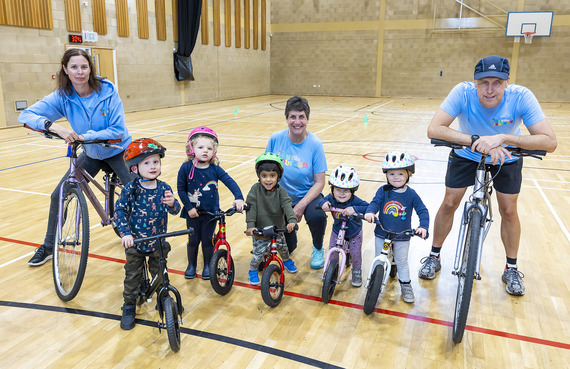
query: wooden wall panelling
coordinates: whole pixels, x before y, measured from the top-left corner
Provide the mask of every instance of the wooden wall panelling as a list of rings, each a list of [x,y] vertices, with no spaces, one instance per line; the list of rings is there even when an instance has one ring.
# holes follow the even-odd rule
[[[204,45],[208,45],[209,43],[209,29],[208,8],[209,10],[208,4],[208,0],[203,0],[202,2],[201,23],[201,32],[202,44]]]
[[[214,35],[214,45],[218,47],[221,43],[220,19],[220,0],[213,0],[213,23],[214,31],[213,29]]]
[[[235,0],[234,5],[235,7],[234,12],[235,10],[235,47],[237,48],[241,48],[241,0]]]
[[[72,32],[81,32],[82,30],[81,18],[80,5],[80,0],[65,0],[66,17],[66,21],[67,31]]]
[[[105,0],[92,0],[93,14],[93,19],[94,31],[100,35],[106,35],[107,33],[106,13],[106,9]]]
[[[117,26],[118,36],[123,37],[129,37],[129,24],[128,9],[128,5],[127,0],[115,0],[116,11],[117,21]]]
[[[144,39],[149,39],[148,9],[147,0],[136,0],[137,19],[137,23],[138,33],[139,38]]]
[[[261,41],[261,48],[262,50],[266,50],[266,0],[261,0],[261,35],[260,33]]]
[[[250,18],[250,0],[244,0],[244,38],[245,48],[248,49],[250,48],[250,23],[251,25]]]
[[[33,28],[49,29],[53,29],[53,24],[51,4],[51,0],[0,0],[0,24]]]
[[[156,24],[157,40],[164,41],[167,39],[166,30],[166,21],[165,4],[165,0],[155,0],[155,10]]]
[[[172,12],[173,32],[173,39],[176,43],[178,40],[178,1],[176,0],[172,0]]]
[[[225,46],[230,48],[231,44],[231,0],[224,0],[224,11],[225,33]]]
[[[259,37],[258,33],[259,25],[259,0],[253,0],[253,49],[256,50],[258,49],[258,41]]]

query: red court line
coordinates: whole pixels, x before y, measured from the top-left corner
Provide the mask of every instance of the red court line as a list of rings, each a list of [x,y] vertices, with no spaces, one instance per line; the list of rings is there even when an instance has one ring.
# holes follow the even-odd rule
[[[466,330],[483,334],[501,337],[537,344],[570,350],[570,344],[511,333],[480,327],[470,325],[466,325]],[[448,327],[452,327],[453,322],[411,314],[395,311],[385,309],[375,308],[376,313],[439,325]],[[285,295],[313,301],[322,301],[320,297],[299,293],[288,291],[284,291]],[[364,305],[335,300],[330,300],[329,304],[362,310]],[[35,247],[39,247],[41,244],[1,237],[0,241],[8,242]],[[126,264],[125,260],[90,253],[89,256],[98,259]],[[247,288],[256,289],[260,290],[260,286],[253,286],[248,283],[234,281],[234,285]],[[168,269],[172,274],[184,275],[184,271],[178,270]],[[202,277],[198,273],[197,278]]]

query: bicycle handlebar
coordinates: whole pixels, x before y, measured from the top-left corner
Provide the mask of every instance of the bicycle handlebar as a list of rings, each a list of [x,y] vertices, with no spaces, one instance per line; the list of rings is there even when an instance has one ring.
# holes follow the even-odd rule
[[[237,210],[235,206],[232,207],[225,211],[221,211],[212,212],[204,210],[198,210],[199,215],[209,215],[214,217],[215,218],[220,218],[223,216],[231,216],[235,214],[236,213],[243,213],[241,210],[241,212]],[[245,205],[243,210],[248,210],[249,206]]]
[[[122,149],[122,147],[114,145],[121,142],[123,140],[119,139],[102,140],[92,140],[76,141],[72,143],[78,145],[98,144],[105,147],[111,147],[118,148]],[[52,139],[59,139],[63,140],[63,138],[54,132],[42,130],[37,130],[27,125],[23,126],[47,138]]]
[[[173,237],[187,234],[192,235],[194,234],[194,229],[191,227],[185,230],[181,230],[168,233],[160,234],[152,236],[142,238],[134,239],[135,244],[143,242],[156,240],[165,238],[169,237]]]
[[[273,225],[271,226],[267,226],[263,228],[261,229],[263,230],[255,229],[252,231],[254,235],[261,236],[265,238],[270,238],[276,234],[278,233],[282,233],[287,232],[287,228],[277,228],[277,227]],[[299,225],[295,224],[294,230],[298,230],[298,226]]]
[[[509,151],[515,156],[520,157],[529,156],[537,159],[542,160],[541,156],[545,156],[547,152],[544,150],[529,150],[521,148],[508,146],[504,148]],[[470,148],[470,146],[450,142],[443,140],[435,139],[431,139],[431,144],[437,147],[440,146],[446,146],[451,148],[456,149]]]
[[[351,218],[356,218],[361,220],[365,220],[364,214],[360,213],[355,213],[349,216],[345,216],[341,214],[345,209],[330,207],[330,208],[329,212],[334,213],[339,213],[339,216],[344,217],[348,220],[353,219]]]
[[[405,235],[408,236],[415,236],[419,237],[422,235],[416,234],[417,229],[408,229],[403,231],[399,231],[399,232],[387,229],[384,228],[382,224],[379,220],[376,220],[376,224],[385,232],[391,236]],[[429,236],[429,232],[426,232],[426,237],[422,239],[427,239]]]

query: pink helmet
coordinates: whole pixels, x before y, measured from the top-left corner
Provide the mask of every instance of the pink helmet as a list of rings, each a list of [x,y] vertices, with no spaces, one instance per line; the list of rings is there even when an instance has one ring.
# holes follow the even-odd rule
[[[190,150],[190,152],[186,152],[187,155],[193,155],[194,151],[191,143],[191,139],[197,136],[204,136],[212,138],[216,143],[217,144],[219,144],[218,137],[216,133],[211,129],[207,127],[203,126],[193,129],[189,134],[187,142],[188,142]],[[214,153],[214,157],[216,156]]]

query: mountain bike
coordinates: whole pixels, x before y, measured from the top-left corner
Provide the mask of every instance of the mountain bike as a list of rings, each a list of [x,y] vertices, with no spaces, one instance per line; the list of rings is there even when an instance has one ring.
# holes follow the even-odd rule
[[[57,228],[55,234],[53,254],[53,276],[56,292],[59,298],[64,301],[69,301],[75,297],[80,290],[85,273],[88,258],[90,231],[88,209],[86,198],[90,201],[100,218],[102,226],[111,225],[117,235],[118,233],[114,220],[115,195],[120,195],[115,189],[123,187],[117,175],[109,168],[104,169],[103,185],[97,182],[81,165],[77,160],[79,148],[85,145],[100,145],[106,147],[121,148],[114,145],[122,140],[89,140],[87,141],[76,141],[68,145],[68,157],[70,158],[69,175],[60,188],[58,206]],[[35,130],[28,126],[24,126],[47,138],[54,139],[62,139],[58,134],[49,131]],[[100,203],[89,183],[104,195],[104,203]]]
[[[324,303],[328,303],[332,297],[337,284],[341,284],[341,278],[345,269],[351,266],[351,256],[349,246],[349,240],[345,238],[346,230],[348,229],[347,222],[353,218],[364,219],[364,214],[356,213],[351,216],[346,216],[342,214],[343,209],[331,207],[330,211],[334,216],[341,220],[341,226],[337,236],[336,243],[333,247],[330,248],[325,257],[325,268],[321,279],[323,280],[322,293],[322,300]],[[332,257],[336,253],[336,258]]]
[[[183,308],[180,294],[178,290],[170,284],[167,267],[166,251],[164,250],[165,238],[183,235],[194,234],[193,227],[189,229],[135,239],[134,244],[143,242],[156,240],[158,241],[159,261],[159,272],[156,276],[151,276],[146,259],[143,265],[143,280],[136,303],[139,307],[145,302],[152,302],[152,294],[156,293],[157,299],[157,307],[161,321],[158,322],[159,333],[164,328],[167,332],[168,339],[172,351],[177,352],[180,348],[180,325],[183,324],[182,316]]]
[[[419,236],[414,228],[398,232],[386,229],[382,225],[380,221],[375,222],[386,234],[380,255],[376,256],[372,261],[369,270],[368,278],[365,287],[367,291],[363,307],[363,311],[368,315],[374,311],[379,296],[385,290],[389,277],[394,278],[397,274],[397,267],[394,261],[392,245],[395,238],[400,235],[411,236]]]
[[[199,211],[200,214],[206,214],[212,216],[214,220],[218,222],[218,230],[214,237],[214,253],[210,262],[210,271],[211,275],[210,282],[215,292],[221,295],[226,295],[232,288],[235,276],[235,268],[234,263],[231,257],[231,248],[226,236],[226,224],[225,217],[234,215],[235,213],[239,213],[235,207],[233,207],[225,211],[210,212],[202,210]],[[219,248],[222,246],[226,248]]]
[[[493,189],[492,185],[493,179],[490,172],[491,165],[486,163],[487,154],[481,154],[475,177],[475,183],[472,194],[465,203],[460,227],[455,257],[453,275],[458,277],[458,284],[455,308],[452,339],[456,343],[460,343],[463,337],[468,313],[474,280],[481,280],[480,267],[483,243],[488,233],[493,220],[490,197]],[[529,156],[542,160],[541,156],[546,155],[546,151],[534,150],[529,150],[513,147],[506,147],[512,155],[518,157]],[[471,148],[463,145],[440,140],[432,139],[431,143],[436,146],[447,146],[454,149]]]
[[[260,285],[260,288],[263,301],[270,307],[276,307],[281,301],[284,290],[284,268],[283,261],[278,257],[277,244],[277,238],[279,233],[287,232],[287,228],[278,228],[275,226],[267,226],[260,230],[254,230],[252,234],[271,240],[269,246],[269,253],[264,254],[264,259],[262,263],[264,268]],[[295,230],[299,228],[295,225]]]

